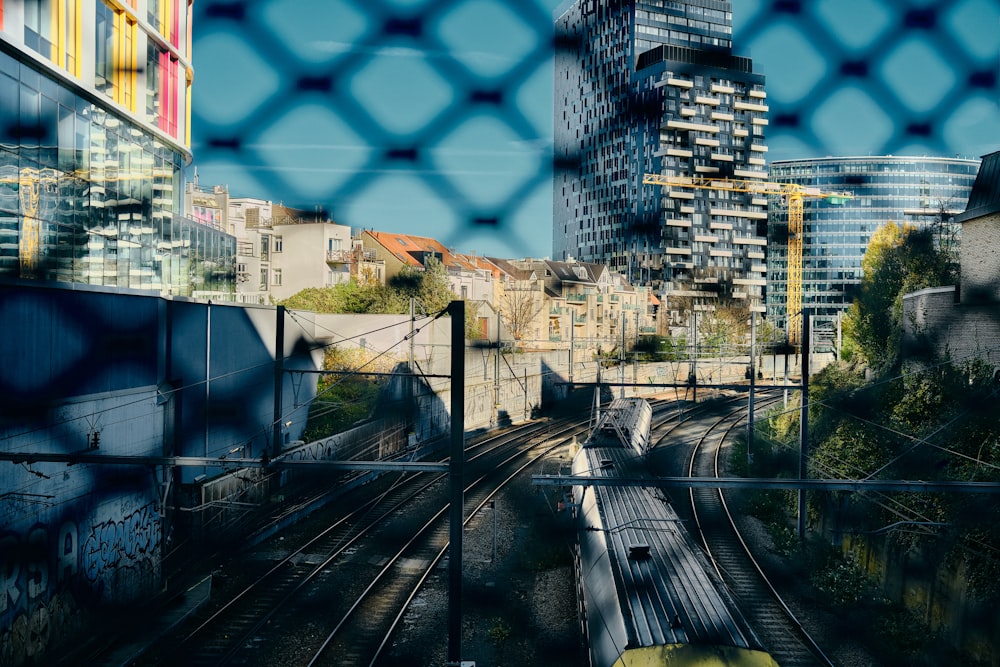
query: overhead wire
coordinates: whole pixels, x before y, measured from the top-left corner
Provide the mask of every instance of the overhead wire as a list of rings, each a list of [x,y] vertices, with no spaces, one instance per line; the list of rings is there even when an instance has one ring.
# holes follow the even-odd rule
[[[82,419],[93,420],[107,413],[148,402],[153,399],[149,394],[142,397],[91,412],[86,415],[80,415],[49,421],[38,427],[19,431],[8,435],[0,436],[0,444],[23,436],[45,431],[52,427],[71,423]],[[206,384],[230,378],[238,375],[273,366],[275,361],[270,359],[260,363],[242,367],[217,375],[202,379],[194,380],[186,384],[158,392],[164,395],[169,395],[193,389]],[[392,328],[399,325],[395,324],[372,329],[343,339],[347,340],[370,335]],[[103,427],[130,422],[138,417],[131,416],[117,421],[105,422]],[[332,341],[309,348],[310,352],[336,345],[341,341]],[[286,311],[307,336],[313,336],[295,317],[293,311]],[[294,354],[283,355],[281,360],[286,361],[294,358]],[[145,413],[149,416],[154,416],[156,411]],[[336,333],[324,327],[319,327],[331,333]]]

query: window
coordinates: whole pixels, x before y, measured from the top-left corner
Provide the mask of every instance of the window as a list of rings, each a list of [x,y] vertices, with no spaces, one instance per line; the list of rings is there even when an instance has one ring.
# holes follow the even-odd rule
[[[275,286],[282,286],[282,269],[274,269],[272,272],[272,284]]]
[[[152,124],[159,125],[160,117],[160,97],[162,81],[162,76],[160,64],[164,56],[164,52],[150,39],[147,45],[146,74],[146,120]]]
[[[273,236],[273,250],[276,254],[282,252],[283,248],[283,238],[280,236]]]
[[[112,98],[116,97],[115,84],[116,79],[115,64],[115,11],[103,0],[97,0],[96,5],[95,34],[95,87]]]
[[[260,291],[266,291],[268,287],[269,270],[265,267],[260,268],[260,280],[259,287]]]
[[[147,0],[147,19],[152,26],[160,32],[160,12],[161,14],[160,0]]]
[[[54,50],[52,30],[52,14],[53,10],[51,0],[30,0],[24,3],[24,37],[25,45],[46,57],[50,57]]]

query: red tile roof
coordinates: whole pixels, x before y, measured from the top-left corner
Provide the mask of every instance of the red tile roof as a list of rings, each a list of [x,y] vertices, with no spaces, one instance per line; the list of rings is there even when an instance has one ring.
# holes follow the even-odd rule
[[[423,257],[430,253],[440,256],[442,263],[446,267],[472,271],[477,267],[463,256],[452,252],[437,240],[427,237],[385,232],[365,231],[387,250],[407,265],[418,267],[424,266]]]

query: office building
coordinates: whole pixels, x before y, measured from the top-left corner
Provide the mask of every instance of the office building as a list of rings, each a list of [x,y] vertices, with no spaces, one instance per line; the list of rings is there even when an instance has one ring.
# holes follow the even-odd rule
[[[72,2],[38,2],[6,0],[0,4],[0,278],[34,279],[142,289],[177,295],[233,290],[235,239],[221,230],[182,217],[181,212],[181,169],[191,160],[189,114],[192,71],[190,55],[190,2],[183,0],[79,0]]]
[[[767,110],[764,76],[754,73],[751,60],[733,54],[731,2],[714,1],[610,3],[579,0],[557,15],[556,28],[554,146],[555,158],[553,252],[556,259],[601,263],[627,276],[633,284],[648,285],[664,299],[664,313],[677,323],[689,311],[737,301],[745,305],[762,306],[766,269],[764,253],[767,200],[752,193],[697,187],[666,188],[642,183],[646,172],[679,179],[727,179],[766,181],[764,132]]]
[[[941,245],[957,251],[959,229],[950,219],[964,210],[981,162],[971,159],[892,156],[863,157],[833,157],[774,161],[770,167],[770,180],[818,189],[822,192],[849,191],[854,196],[834,204],[820,198],[806,197],[803,202],[803,222],[801,284],[802,306],[819,319],[818,325],[832,331],[835,327],[830,323],[849,307],[862,278],[862,260],[873,233],[886,222],[919,226],[934,225]],[[768,250],[767,318],[776,324],[784,326],[788,281],[787,251],[788,245],[787,209],[776,203],[770,210]]]

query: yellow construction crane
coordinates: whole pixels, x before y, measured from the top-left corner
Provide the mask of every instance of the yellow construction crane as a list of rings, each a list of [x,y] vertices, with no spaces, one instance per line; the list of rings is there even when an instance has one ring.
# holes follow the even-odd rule
[[[789,234],[788,245],[788,270],[786,301],[786,314],[788,318],[789,343],[798,344],[800,327],[793,324],[802,312],[802,247],[803,225],[803,201],[805,197],[826,199],[835,204],[854,197],[852,192],[826,192],[816,188],[810,188],[796,184],[764,181],[696,177],[669,176],[657,174],[645,174],[643,183],[678,188],[710,189],[718,191],[741,192],[765,196],[780,196],[787,202]]]

